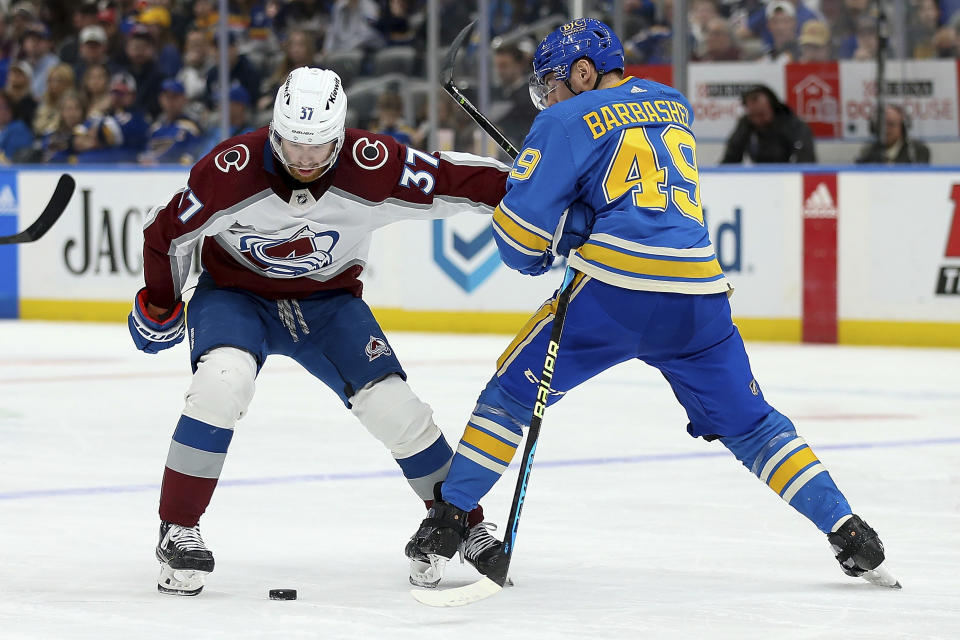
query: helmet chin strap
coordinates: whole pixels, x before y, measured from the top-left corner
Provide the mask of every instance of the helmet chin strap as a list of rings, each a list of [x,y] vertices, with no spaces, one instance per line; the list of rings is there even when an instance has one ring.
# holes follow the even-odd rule
[[[593,87],[589,90],[596,90],[598,87],[605,73],[598,71],[596,80]],[[579,95],[583,91],[579,92],[574,90],[570,83],[569,78],[564,79],[564,84],[573,95]]]

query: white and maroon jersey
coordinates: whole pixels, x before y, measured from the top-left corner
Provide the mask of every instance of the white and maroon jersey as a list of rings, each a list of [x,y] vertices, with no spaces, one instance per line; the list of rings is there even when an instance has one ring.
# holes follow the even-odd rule
[[[391,137],[349,128],[336,165],[310,185],[294,182],[271,153],[267,127],[225,140],[192,168],[186,188],[176,193],[168,205],[152,210],[145,225],[144,270],[149,302],[167,308],[180,298],[196,244],[202,241],[202,265],[218,286],[241,288],[270,299],[300,298],[323,289],[347,289],[359,296],[363,285],[358,278],[366,263],[372,230],[402,219],[433,219],[461,212],[491,213],[504,194],[509,167],[493,159],[453,152],[428,154],[400,144]]]

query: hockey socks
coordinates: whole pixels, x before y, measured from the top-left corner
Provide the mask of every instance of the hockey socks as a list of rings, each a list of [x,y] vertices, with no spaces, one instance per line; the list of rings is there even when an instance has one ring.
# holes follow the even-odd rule
[[[211,500],[234,432],[230,429],[220,428],[182,414],[172,439],[164,473],[160,503],[160,519],[187,527],[195,526]]]
[[[836,485],[825,467],[802,438],[798,436],[791,421],[777,411],[772,411],[756,430],[743,435],[721,437],[721,442],[755,475],[795,509],[810,520],[824,533],[829,534],[840,520],[850,515],[852,511],[845,497]]]

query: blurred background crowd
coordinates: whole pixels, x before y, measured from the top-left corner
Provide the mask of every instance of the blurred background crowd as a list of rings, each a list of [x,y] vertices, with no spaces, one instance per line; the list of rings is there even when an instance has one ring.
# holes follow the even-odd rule
[[[0,0],[0,163],[191,163],[222,140],[216,30],[220,19],[217,0]],[[343,77],[350,107],[348,124],[390,134],[403,142],[423,146],[427,143],[427,101],[436,85],[425,80],[425,0],[232,0],[228,3],[229,131],[231,135],[268,124],[276,91],[290,70],[304,64],[332,68]],[[688,0],[687,43],[691,61],[785,61],[874,60],[878,50],[878,0]],[[536,113],[528,97],[527,84],[533,52],[540,37],[568,19],[569,2],[555,0],[491,0],[487,3],[492,65],[489,116],[518,144]],[[956,58],[960,41],[960,0],[889,0],[889,9],[899,36],[890,39],[887,55],[898,58]],[[670,64],[673,34],[673,0],[585,1],[585,14],[608,20],[615,4],[620,14],[627,61],[631,64]],[[476,150],[477,129],[448,98],[438,100],[438,147]],[[476,14],[476,2],[439,0],[441,47],[445,47]],[[777,120],[785,107],[775,95],[755,90],[744,102],[746,124]],[[469,90],[476,85],[475,57],[479,46],[474,40],[465,50],[457,82]],[[723,160],[737,162],[750,153],[748,135],[733,131]],[[749,101],[759,102],[762,113],[752,120]],[[907,131],[891,112],[892,132]],[[890,150],[882,147],[875,161],[887,161]]]

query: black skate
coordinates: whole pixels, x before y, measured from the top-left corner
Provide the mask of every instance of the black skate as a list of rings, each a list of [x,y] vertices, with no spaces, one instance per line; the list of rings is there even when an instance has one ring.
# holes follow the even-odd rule
[[[437,500],[421,524],[420,528],[406,545],[405,552],[410,561],[410,582],[417,587],[436,588],[443,576],[446,562],[459,552],[461,557],[461,563],[465,559],[483,575],[492,575],[506,565],[506,557],[502,552],[502,543],[490,534],[490,530],[496,530],[496,525],[484,522],[468,527],[468,513],[448,503]]]
[[[468,532],[468,513],[442,500],[436,500],[418,530],[406,545],[405,552],[410,561],[410,581],[412,585],[430,588],[436,587],[442,579],[446,562],[456,553],[461,550],[463,541]]]
[[[156,557],[162,563],[161,572],[158,582],[158,590],[162,593],[189,596],[199,595],[203,588],[205,575],[213,571],[215,563],[212,552],[206,548],[199,531],[199,526],[187,527],[163,521],[160,526],[160,539],[156,549]]]
[[[828,540],[844,573],[853,577],[860,577],[874,584],[901,589],[900,583],[883,566],[885,557],[883,545],[875,531],[857,515],[851,515],[838,530],[827,535]]]
[[[503,543],[491,535],[490,531],[496,529],[496,524],[482,522],[470,528],[466,539],[463,544],[463,557],[483,575],[487,576],[499,583],[503,583],[502,579],[509,560],[503,550]]]

